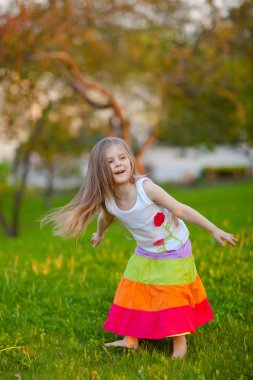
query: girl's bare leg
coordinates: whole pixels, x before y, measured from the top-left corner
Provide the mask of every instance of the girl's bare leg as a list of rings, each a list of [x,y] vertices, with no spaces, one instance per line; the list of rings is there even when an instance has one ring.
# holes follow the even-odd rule
[[[182,335],[178,336],[174,336],[173,339],[173,351],[172,358],[183,358],[185,355],[187,351],[187,344],[185,335]]]
[[[138,342],[138,338],[130,337],[126,336],[121,340],[115,341],[113,342],[105,343],[104,346],[109,347],[113,346],[114,347],[124,347],[129,348],[138,349],[139,345]]]

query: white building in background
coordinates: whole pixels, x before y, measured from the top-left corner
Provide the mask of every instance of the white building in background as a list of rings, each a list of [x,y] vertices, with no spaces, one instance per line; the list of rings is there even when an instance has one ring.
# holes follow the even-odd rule
[[[200,177],[204,168],[247,168],[250,170],[253,158],[253,149],[249,150],[247,156],[242,149],[229,146],[217,146],[212,151],[200,149],[192,148],[165,147],[157,146],[150,146],[145,152],[143,158],[143,164],[145,165],[153,179],[158,182],[189,182]]]
[[[162,146],[154,144],[147,148],[142,157],[142,162],[146,170],[146,174],[150,176],[155,181],[159,183],[168,182],[172,182],[190,184],[195,182],[203,174],[203,169],[210,168],[228,168],[243,168],[253,175],[253,149],[244,147],[222,146],[217,146],[212,150],[192,148],[192,147],[185,148]],[[54,186],[55,190],[76,188],[81,184],[86,172],[89,154],[83,153],[80,158],[72,156],[66,160],[62,159],[57,162],[57,167],[56,174],[53,179]],[[49,174],[46,169],[41,163],[39,157],[34,153],[31,158],[31,166],[28,177],[28,185],[40,188],[45,188],[48,186]],[[12,161],[17,147],[17,141],[6,141],[0,140],[0,163]]]
[[[201,176],[204,168],[245,168],[252,172],[253,158],[253,149],[247,149],[248,155],[245,154],[245,149],[228,146],[217,146],[211,151],[203,149],[170,147],[155,145],[151,145],[144,153],[142,162],[146,169],[146,174],[156,181],[161,183],[166,182],[189,183],[193,182]],[[87,168],[88,158],[89,154],[85,153],[79,158],[71,157],[58,163],[58,169],[59,175],[56,175],[53,182],[55,189],[61,189],[77,187],[81,184]],[[46,170],[38,164],[38,157],[36,154],[32,156],[32,163],[28,178],[29,185],[41,188],[46,188],[48,181],[48,174]],[[0,162],[12,160],[16,146],[14,141],[9,144],[0,141]]]

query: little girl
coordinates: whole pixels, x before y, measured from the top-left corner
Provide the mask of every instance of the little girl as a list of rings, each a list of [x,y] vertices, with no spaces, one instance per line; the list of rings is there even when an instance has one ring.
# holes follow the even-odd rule
[[[92,234],[91,243],[96,248],[103,239],[105,231],[115,218],[122,222],[136,240],[137,246],[128,263],[115,295],[114,300],[103,328],[111,332],[125,336],[122,340],[104,344],[108,346],[118,346],[138,349],[138,338],[150,339],[173,338],[173,351],[172,358],[183,358],[187,350],[185,334],[194,333],[197,327],[212,320],[213,314],[200,278],[197,273],[192,253],[188,230],[183,220],[194,224],[210,232],[223,247],[226,241],[235,247],[237,240],[234,236],[221,230],[199,213],[188,206],[177,201],[149,179],[145,177],[136,176],[134,158],[125,142],[118,138],[104,138],[94,146],[90,155],[87,174],[84,182],[77,194],[70,203],[45,218],[43,223],[53,221],[56,233],[62,236],[77,236],[84,232],[91,220],[99,213],[96,232]]]

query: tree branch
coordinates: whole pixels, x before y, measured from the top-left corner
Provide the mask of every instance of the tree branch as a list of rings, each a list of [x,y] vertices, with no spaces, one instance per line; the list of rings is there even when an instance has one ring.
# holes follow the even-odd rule
[[[100,103],[93,100],[88,96],[88,93],[85,87],[79,82],[73,78],[67,73],[64,74],[64,79],[66,83],[82,96],[91,107],[98,109],[104,109],[111,108],[112,106],[109,102],[105,103]]]
[[[143,165],[141,161],[141,158],[144,153],[144,152],[148,147],[148,146],[152,144],[154,140],[154,136],[152,131],[146,140],[141,146],[135,155],[136,164],[137,170],[140,174],[144,174],[145,172]]]
[[[34,59],[41,60],[49,59],[54,60],[58,60],[64,63],[65,65],[77,80],[77,81],[81,83],[85,89],[91,89],[96,90],[108,98],[108,102],[113,110],[115,115],[120,120],[121,128],[121,133],[123,138],[130,147],[131,143],[129,121],[124,116],[122,110],[120,106],[114,97],[111,92],[101,85],[95,82],[89,80],[84,77],[79,68],[75,60],[67,53],[63,51],[57,52],[42,52],[34,56]],[[78,91],[81,87],[76,88]]]

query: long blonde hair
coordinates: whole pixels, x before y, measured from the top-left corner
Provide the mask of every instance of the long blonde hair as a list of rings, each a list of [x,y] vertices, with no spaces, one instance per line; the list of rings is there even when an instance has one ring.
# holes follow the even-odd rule
[[[131,167],[131,172],[130,181],[134,184],[136,171],[134,157],[126,143],[122,139],[114,137],[108,137],[99,141],[93,148],[90,154],[87,172],[83,183],[80,189],[73,199],[66,205],[51,212],[44,217],[41,222],[42,226],[48,223],[53,223],[55,234],[65,237],[77,237],[86,230],[87,226],[95,216],[99,213],[100,209],[105,207],[105,199],[108,198],[110,199],[118,195],[116,186],[113,180],[113,175],[106,156],[107,151],[109,147],[116,144],[121,146],[129,158]]]

